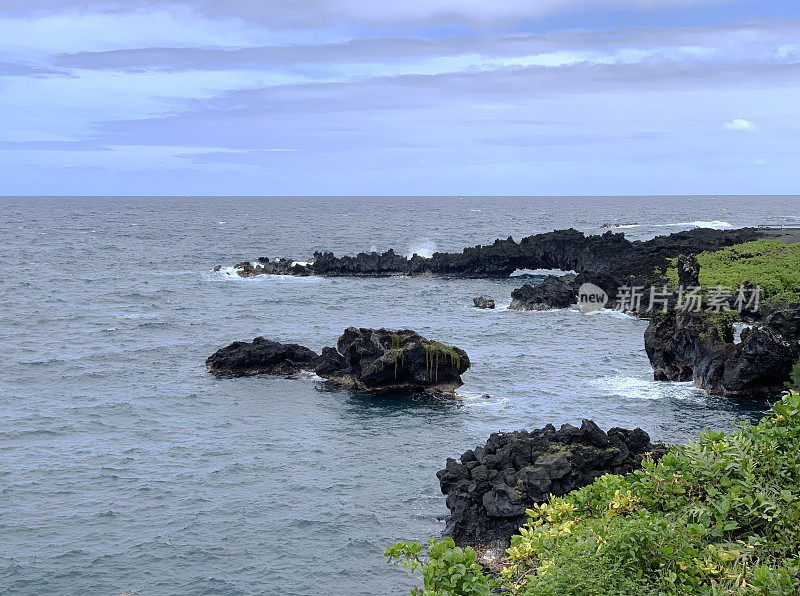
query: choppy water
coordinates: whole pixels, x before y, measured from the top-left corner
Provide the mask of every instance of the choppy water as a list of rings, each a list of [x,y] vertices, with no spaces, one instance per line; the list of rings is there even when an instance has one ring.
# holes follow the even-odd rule
[[[584,316],[574,310],[546,312],[483,311],[471,307],[471,296],[482,294],[505,306],[521,280],[234,278],[210,269],[263,255],[307,259],[316,248],[345,253],[393,247],[404,251],[446,250],[570,226],[595,233],[604,222],[639,224],[624,231],[636,239],[704,224],[721,227],[797,221],[797,197],[656,199],[392,198],[104,198],[0,199],[3,274],[0,285],[3,366],[0,372],[0,592],[11,594],[393,594],[407,589],[408,579],[382,562],[383,547],[399,539],[425,539],[440,532],[446,508],[434,473],[447,458],[485,441],[490,432],[593,419],[603,426],[641,426],[657,439],[682,442],[704,427],[725,428],[736,419],[759,416],[763,407],[710,397],[687,384],[655,384],[643,348],[644,322],[614,313]],[[473,364],[462,390],[469,399],[453,402],[371,397],[330,389],[312,377],[217,379],[204,373],[204,358],[229,341],[262,335],[319,348],[330,345],[347,325],[405,327],[467,349]]]

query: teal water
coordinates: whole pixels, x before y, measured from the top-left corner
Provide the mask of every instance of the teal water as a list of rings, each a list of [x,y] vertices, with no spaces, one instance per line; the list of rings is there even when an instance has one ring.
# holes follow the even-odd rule
[[[593,233],[605,222],[638,224],[623,231],[635,239],[702,225],[721,227],[796,222],[796,197],[572,198],[422,198],[0,198],[3,275],[0,285],[3,366],[0,372],[0,594],[90,594],[399,594],[410,585],[404,574],[383,563],[382,550],[396,539],[423,539],[440,534],[446,509],[435,475],[447,458],[485,441],[490,432],[593,419],[602,426],[641,426],[656,439],[682,442],[706,427],[725,429],[736,419],[760,417],[764,406],[709,397],[689,384],[655,383],[643,349],[644,321],[613,313],[585,316],[574,310],[544,312],[484,311],[471,307],[471,297],[482,294],[505,306],[522,280],[239,278],[211,268],[263,256],[308,259],[317,248],[346,253],[393,247],[400,251],[460,250],[465,246],[572,226]],[[218,379],[204,373],[204,358],[230,341],[262,335],[319,349],[330,344],[346,326],[406,327],[466,349],[473,363],[458,401],[371,397],[331,389],[315,377]]]

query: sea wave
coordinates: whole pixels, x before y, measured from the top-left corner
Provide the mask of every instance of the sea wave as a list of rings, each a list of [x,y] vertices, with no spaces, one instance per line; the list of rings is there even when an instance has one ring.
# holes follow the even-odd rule
[[[548,275],[552,275],[559,276],[567,274],[577,274],[575,270],[566,271],[558,269],[517,269],[508,276],[511,277],[544,277]]]
[[[662,224],[641,224],[637,223],[633,224],[624,224],[614,225],[611,229],[649,228],[682,227],[709,228],[712,229],[732,229],[736,227],[729,222],[721,220],[695,220],[690,222],[677,222]]]
[[[690,398],[697,390],[693,382],[664,382],[625,376],[608,376],[588,381],[605,392],[634,399],[654,400],[668,398]]]
[[[428,239],[423,239],[411,245],[406,256],[410,259],[415,254],[424,258],[431,258],[437,250],[437,246],[436,243]]]

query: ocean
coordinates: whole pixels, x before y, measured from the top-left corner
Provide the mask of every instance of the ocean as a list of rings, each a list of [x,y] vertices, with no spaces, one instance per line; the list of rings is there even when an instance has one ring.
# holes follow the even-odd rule
[[[412,586],[406,574],[384,563],[383,548],[402,539],[424,540],[440,535],[447,510],[435,474],[449,458],[486,441],[490,433],[592,419],[602,426],[642,427],[657,441],[684,442],[704,428],[726,429],[737,420],[760,418],[765,405],[708,396],[690,383],[655,383],[643,346],[644,321],[610,311],[587,316],[574,309],[540,312],[507,311],[512,289],[542,277],[478,280],[403,278],[236,277],[227,267],[262,256],[308,260],[316,249],[340,254],[394,248],[399,252],[426,254],[569,227],[596,234],[609,222],[634,240],[691,228],[798,223],[798,197],[528,197],[0,198],[2,368],[0,372],[0,593],[25,595],[212,594],[350,595],[403,594]],[[219,347],[259,335],[320,350],[350,326],[407,328],[466,349],[472,362],[458,400],[369,396],[331,388],[311,374],[292,379],[271,377],[217,378],[205,373],[204,360]],[[471,298],[480,295],[497,300],[495,311],[474,309]]]

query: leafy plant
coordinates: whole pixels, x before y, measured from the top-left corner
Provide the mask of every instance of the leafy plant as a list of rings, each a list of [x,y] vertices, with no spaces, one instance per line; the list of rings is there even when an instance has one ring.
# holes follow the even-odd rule
[[[422,558],[419,543],[403,543],[387,549],[387,557],[410,563],[412,569],[423,568],[424,590],[411,593],[437,596],[498,593],[523,596],[616,595],[656,596],[676,594],[717,595],[797,595],[800,588],[800,393],[789,392],[758,425],[740,424],[730,433],[707,431],[685,446],[675,446],[657,463],[647,458],[641,469],[625,476],[605,475],[588,486],[528,510],[528,522],[512,540],[501,575],[495,583],[484,574],[471,549],[456,548],[452,540],[431,541],[427,559]]]
[[[419,558],[423,548],[419,542],[402,542],[388,547],[384,555],[390,563],[409,570],[412,574],[421,567],[425,588],[412,590],[411,595],[428,596],[489,596],[498,583],[484,574],[480,565],[476,563],[477,554],[473,549],[456,547],[451,537],[440,540],[429,540],[426,561]]]
[[[790,379],[787,384],[791,388],[796,389],[800,389],[800,357],[793,367],[790,374]]]

